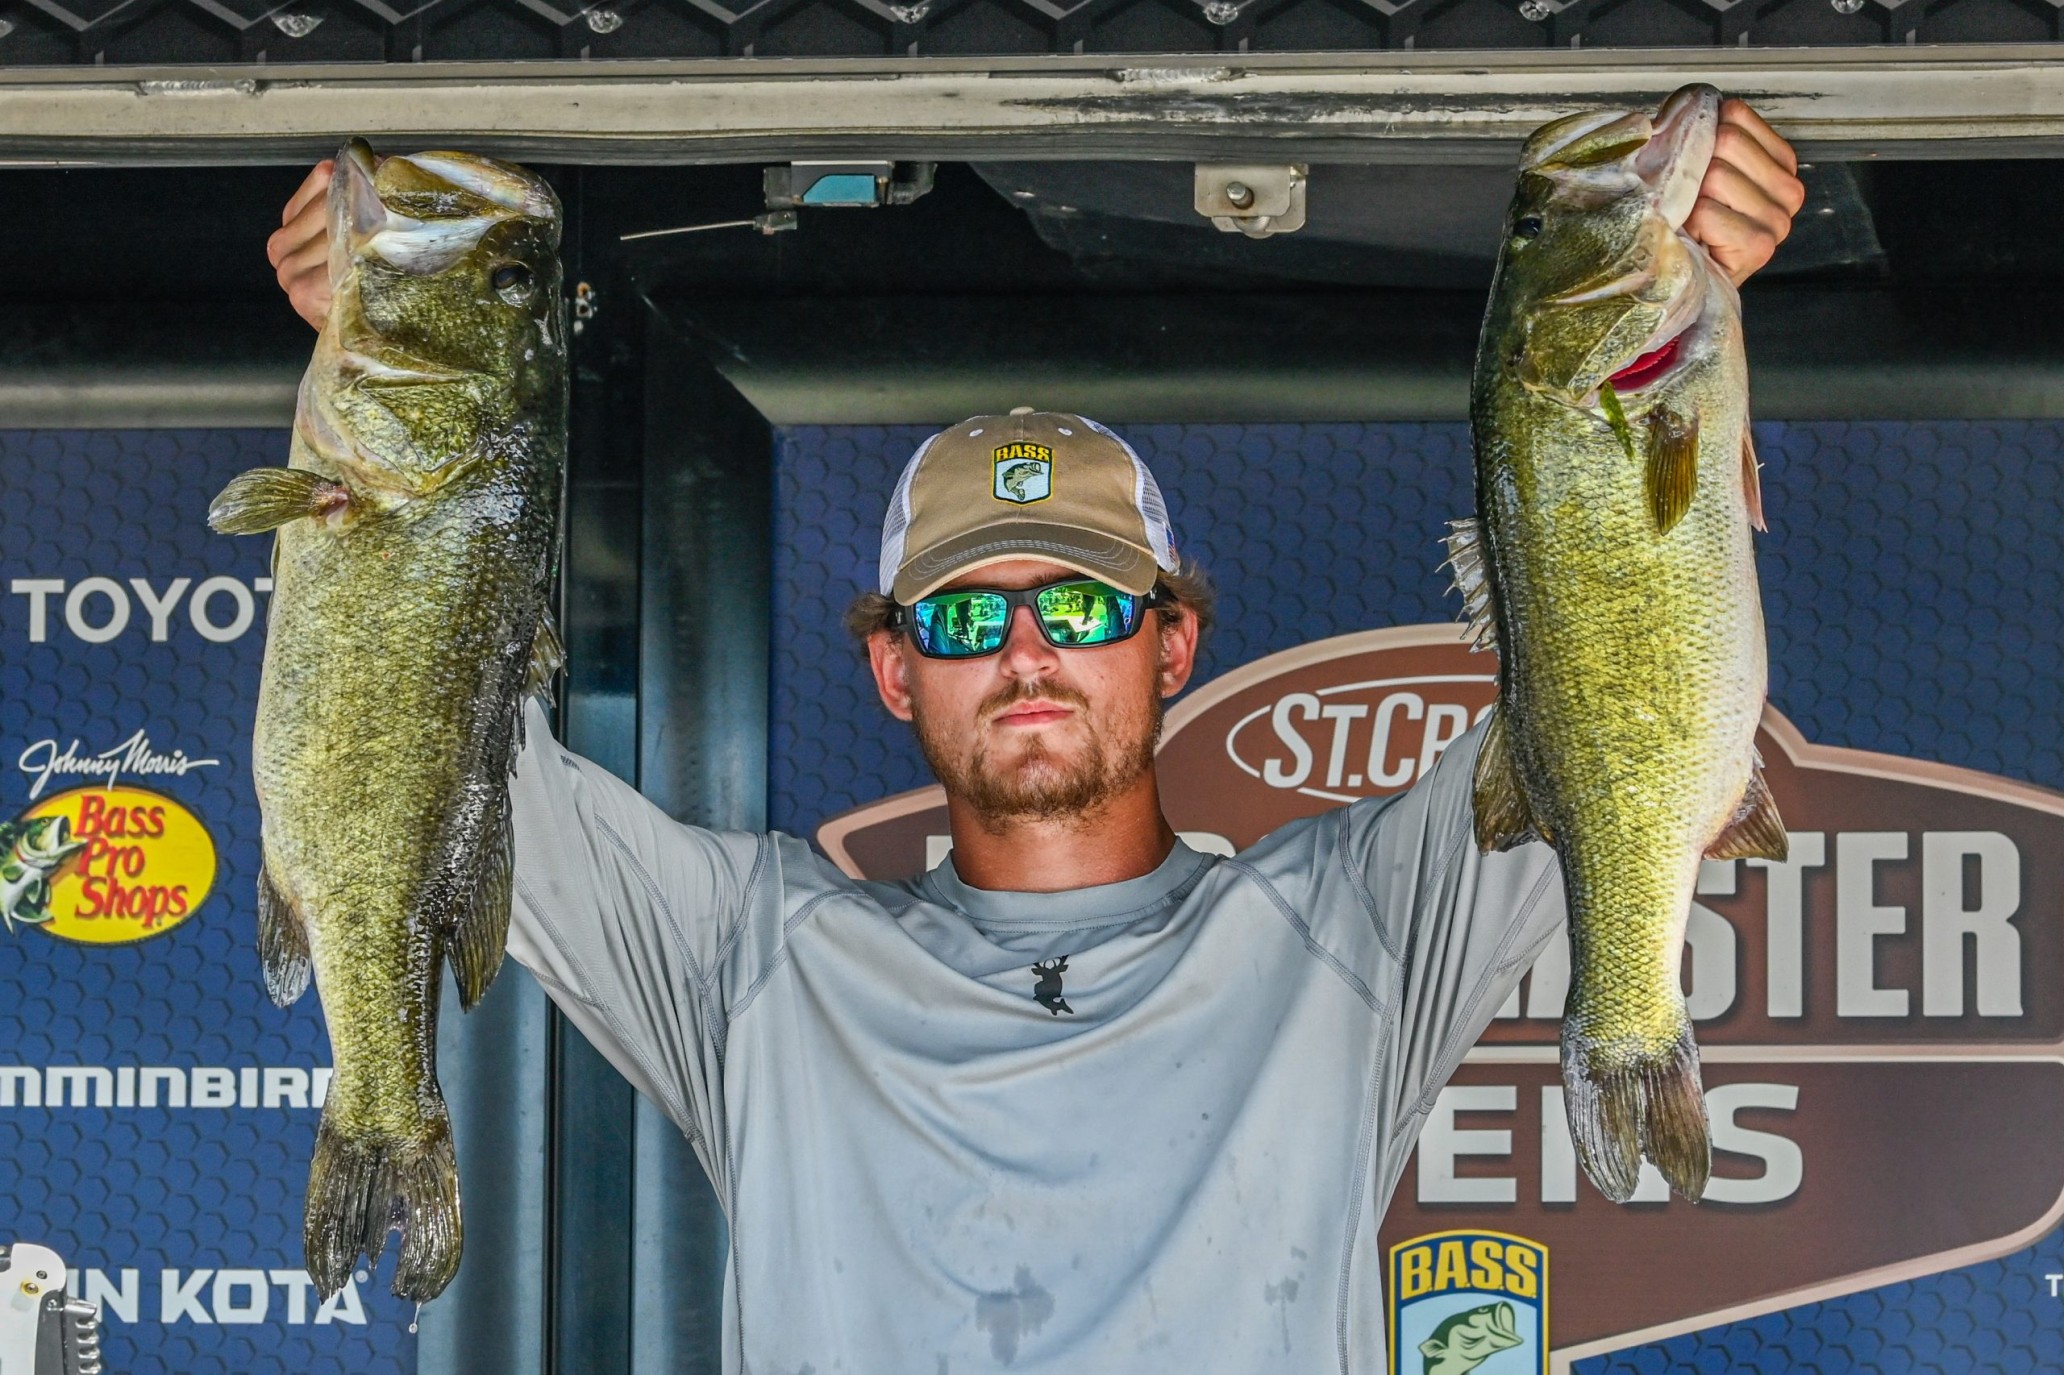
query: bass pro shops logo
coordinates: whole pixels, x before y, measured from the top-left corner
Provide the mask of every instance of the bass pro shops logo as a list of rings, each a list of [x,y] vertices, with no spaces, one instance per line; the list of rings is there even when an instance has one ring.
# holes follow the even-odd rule
[[[69,941],[93,945],[127,944],[160,935],[187,920],[208,896],[217,872],[217,851],[211,834],[192,812],[170,797],[143,788],[116,786],[76,788],[38,801],[12,822],[0,823],[0,925],[11,931],[25,925]]]
[[[999,500],[1020,504],[1028,504],[1044,500],[1051,495],[1053,452],[1048,446],[1028,441],[1020,441],[995,448],[993,456],[993,495]]]
[[[1548,1369],[1548,1248],[1534,1241],[1498,1232],[1469,1230],[1436,1233],[1401,1242],[1390,1250],[1389,1284],[1389,1375],[1545,1375]]]

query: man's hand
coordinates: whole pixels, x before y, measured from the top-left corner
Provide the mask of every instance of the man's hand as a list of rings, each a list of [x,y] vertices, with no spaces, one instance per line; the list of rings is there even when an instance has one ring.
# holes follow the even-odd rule
[[[1805,188],[1796,175],[1798,163],[1794,151],[1752,108],[1737,98],[1722,102],[1715,154],[1700,186],[1699,197],[1685,227],[1737,286],[1766,264],[1790,231],[1793,217],[1805,203]]]
[[[321,329],[327,318],[330,304],[327,226],[327,197],[334,161],[326,159],[317,163],[283,209],[282,226],[267,239],[267,256],[295,311],[314,328]]]

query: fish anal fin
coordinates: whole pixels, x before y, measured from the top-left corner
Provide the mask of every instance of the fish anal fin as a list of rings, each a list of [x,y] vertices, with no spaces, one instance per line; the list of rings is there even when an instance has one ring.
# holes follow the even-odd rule
[[[509,921],[513,878],[513,846],[509,807],[505,794],[492,824],[487,829],[474,889],[469,901],[457,915],[446,938],[446,950],[458,989],[462,1010],[470,1011],[481,999],[497,975],[504,956]]]
[[[257,915],[259,954],[266,991],[275,1005],[286,1008],[298,1000],[310,983],[311,963],[307,930],[302,918],[276,884],[267,866],[262,865],[258,879]]]
[[[1648,504],[1658,535],[1667,535],[1688,511],[1696,491],[1699,422],[1696,414],[1686,418],[1664,408],[1649,413],[1646,476]]]
[[[555,677],[566,661],[563,646],[557,632],[554,618],[548,606],[542,613],[534,639],[526,672],[525,696],[536,696],[549,705],[552,700]]]
[[[249,470],[232,479],[212,501],[208,511],[208,524],[220,534],[256,534],[273,530],[296,519],[315,517],[335,520],[347,511],[351,500],[347,487],[300,468],[269,467]]]
[[[1497,642],[1495,601],[1490,579],[1488,553],[1481,521],[1476,517],[1450,522],[1450,533],[1444,541],[1449,556],[1445,566],[1453,570],[1453,586],[1463,599],[1463,616],[1473,650],[1496,650]]]
[[[1758,759],[1752,768],[1744,796],[1733,817],[1705,853],[1711,859],[1763,858],[1780,861],[1788,858],[1788,835]]]
[[[1750,527],[1759,532],[1767,531],[1760,486],[1760,467],[1750,426],[1744,423],[1741,449],[1743,485]]]
[[[1676,1043],[1654,1055],[1604,1054],[1573,1018],[1565,1021],[1562,1042],[1562,1065],[1568,1121],[1579,1160],[1588,1178],[1607,1197],[1622,1204],[1632,1198],[1639,1183],[1641,1162],[1645,1155],[1678,1193],[1695,1203],[1703,1194],[1711,1169],[1710,1130],[1703,1097],[1697,1049],[1688,1018]]]
[[[1494,705],[1476,763],[1473,790],[1476,840],[1483,851],[1508,850],[1519,844],[1542,838],[1542,831],[1533,818],[1513,752],[1502,707]]]

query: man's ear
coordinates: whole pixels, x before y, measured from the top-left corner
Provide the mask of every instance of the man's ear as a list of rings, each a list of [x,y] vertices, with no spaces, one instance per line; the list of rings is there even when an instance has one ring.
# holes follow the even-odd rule
[[[876,630],[868,636],[867,647],[870,665],[881,701],[893,717],[909,722],[913,716],[909,669],[902,637],[885,630]]]
[[[1158,687],[1161,698],[1169,698],[1182,690],[1189,680],[1194,668],[1200,629],[1195,616],[1187,607],[1181,607],[1173,622],[1163,621],[1159,631],[1161,650]]]

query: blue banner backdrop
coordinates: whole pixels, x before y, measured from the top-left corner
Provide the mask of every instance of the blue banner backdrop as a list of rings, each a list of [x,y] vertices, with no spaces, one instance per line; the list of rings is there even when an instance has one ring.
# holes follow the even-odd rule
[[[2063,670],[2064,529],[2055,519],[2064,491],[2064,426],[2050,422],[1960,422],[1763,424],[1756,427],[1770,533],[1758,542],[1771,650],[1771,700],[1813,741],[1948,763],[2064,789]],[[1200,558],[1219,586],[1221,627],[1206,651],[1198,683],[1276,651],[1360,629],[1450,620],[1457,604],[1438,568],[1445,522],[1473,510],[1467,426],[1453,424],[1132,426],[1124,431],[1163,484],[1182,546]],[[828,815],[930,781],[908,732],[885,716],[839,618],[851,596],[875,585],[880,516],[898,472],[929,429],[914,427],[799,427],[782,432],[777,459],[775,633],[769,808],[773,826],[809,836]],[[1714,1328],[1577,1364],[1582,1375],[1673,1370],[1768,1372],[2048,1371],[2064,1368],[2064,1232],[2013,1256]]]
[[[260,855],[248,749],[264,639],[269,540],[219,538],[203,522],[208,499],[239,470],[284,461],[286,434],[268,431],[0,432],[0,821],[60,810],[91,838],[83,873],[60,879],[46,907],[17,900],[0,937],[0,1241],[51,1245],[81,1272],[73,1288],[103,1303],[108,1369],[127,1375],[254,1375],[257,1371],[397,1375],[415,1370],[410,1308],[385,1292],[391,1259],[322,1305],[301,1269],[301,1200],[330,1053],[315,997],[282,1011],[266,999],[255,954],[254,882]]]

